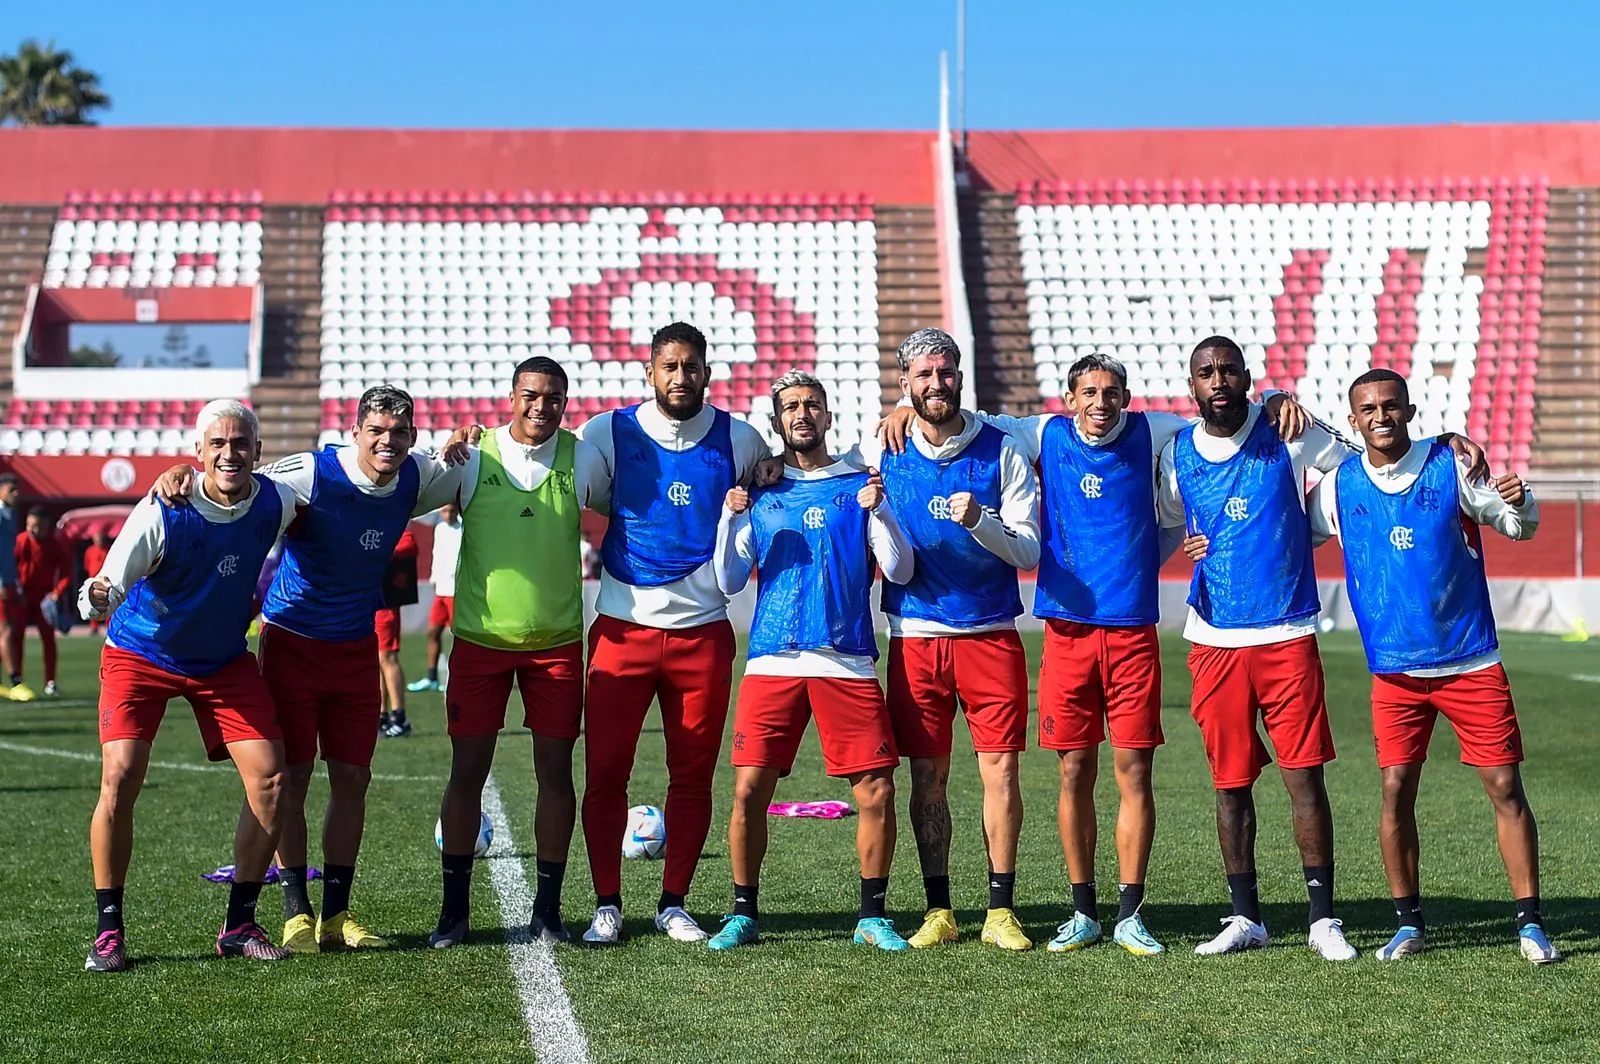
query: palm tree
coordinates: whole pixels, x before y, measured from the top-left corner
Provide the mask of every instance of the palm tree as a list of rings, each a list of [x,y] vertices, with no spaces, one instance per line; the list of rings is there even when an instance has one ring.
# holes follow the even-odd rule
[[[110,106],[110,98],[101,90],[98,75],[74,65],[71,52],[56,49],[53,41],[42,47],[36,39],[23,42],[14,55],[0,57],[0,124],[10,121],[25,126],[52,125],[95,125],[88,113]]]

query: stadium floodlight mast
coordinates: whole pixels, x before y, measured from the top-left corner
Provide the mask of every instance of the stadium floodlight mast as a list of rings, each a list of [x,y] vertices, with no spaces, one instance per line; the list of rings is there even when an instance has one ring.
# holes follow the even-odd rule
[[[956,65],[957,125],[960,135],[962,166],[965,170],[968,150],[968,136],[965,112],[965,0],[957,0],[957,56]]]

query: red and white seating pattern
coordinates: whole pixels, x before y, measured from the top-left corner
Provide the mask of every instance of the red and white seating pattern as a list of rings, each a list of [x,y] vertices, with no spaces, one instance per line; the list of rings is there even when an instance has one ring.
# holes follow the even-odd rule
[[[191,455],[193,451],[193,425],[206,400],[147,401],[125,400],[17,400],[10,403],[0,424],[0,453],[59,455]]]
[[[436,443],[465,420],[505,417],[512,367],[535,354],[555,358],[569,373],[569,424],[649,395],[644,372],[652,331],[676,319],[694,323],[708,336],[712,400],[768,432],[769,383],[791,367],[813,371],[830,387],[836,445],[850,444],[879,412],[876,249],[872,206],[861,197],[782,196],[610,197],[603,193],[509,194],[414,193],[335,196],[324,225],[322,356],[323,442],[343,437],[363,389],[382,382],[404,387],[416,398],[424,443]]]
[[[259,192],[181,191],[71,191],[55,223],[43,277],[45,287],[130,287],[247,286],[256,284],[260,273],[262,230]]]
[[[1232,336],[1241,344],[1258,385],[1285,388],[1325,418],[1342,422],[1350,379],[1376,365],[1407,375],[1419,413],[1415,435],[1462,429],[1488,445],[1492,463],[1526,469],[1531,447],[1548,184],[1541,178],[1474,180],[1269,183],[1040,183],[1018,188],[1016,215],[1040,393],[1049,409],[1059,409],[1068,365],[1091,350],[1114,352],[1129,368],[1131,391],[1146,407],[1193,412],[1186,385],[1188,353],[1197,340],[1214,332]]]

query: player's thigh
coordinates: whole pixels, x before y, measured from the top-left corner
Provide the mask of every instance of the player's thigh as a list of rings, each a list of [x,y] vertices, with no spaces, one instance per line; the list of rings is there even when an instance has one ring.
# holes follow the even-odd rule
[[[1432,681],[1434,704],[1449,721],[1456,732],[1460,745],[1462,763],[1476,767],[1487,768],[1520,763],[1523,759],[1522,738],[1511,691],[1503,666],[1497,664],[1489,668]]]
[[[807,699],[816,722],[826,771],[829,776],[846,777],[872,770],[891,768],[898,764],[899,758],[882,688],[875,679],[811,678],[806,681]]]
[[[662,666],[666,631],[599,615],[590,626],[587,645],[586,712],[592,721],[629,720],[637,715],[640,722],[656,694]]]
[[[169,700],[184,694],[184,679],[161,670],[140,656],[110,645],[105,645],[102,650],[99,704],[99,740],[101,744],[131,739],[146,744],[153,743]]]
[[[522,655],[515,676],[524,711],[523,725],[537,736],[560,740],[575,740],[580,735],[584,702],[584,666],[581,642],[575,641],[567,645]]]
[[[1334,745],[1326,707],[1324,675],[1317,642],[1314,636],[1305,637],[1251,649],[1251,672],[1264,723],[1281,768],[1293,770],[1316,767],[1335,759]]]
[[[1107,628],[1103,636],[1106,716],[1112,746],[1121,749],[1151,749],[1164,743],[1161,715],[1161,668],[1159,639],[1154,625],[1127,628]]]
[[[1104,741],[1105,690],[1101,666],[1103,643],[1097,628],[1082,623],[1051,618],[1045,621],[1046,626],[1037,697],[1039,716],[1037,741],[1041,748],[1062,751],[1089,749]]]
[[[1437,717],[1437,711],[1426,680],[1398,674],[1389,675],[1375,674],[1372,679],[1371,703],[1374,740],[1378,766],[1382,769],[1425,762]]]
[[[498,734],[504,725],[507,706],[521,656],[511,652],[482,647],[460,637],[453,641],[449,654],[449,668],[445,696],[448,735],[455,739]]]
[[[668,632],[665,644],[660,691],[660,701],[664,729],[669,746],[675,742],[713,743],[719,748],[732,694],[732,668],[736,643],[731,624],[724,620],[679,631]]]
[[[953,743],[953,724],[957,706],[954,666],[947,637],[897,637],[891,637],[887,673],[887,705],[896,744],[902,756],[920,759],[949,757]]]
[[[963,708],[975,751],[982,753],[1015,753],[1025,749],[1029,706],[1029,688],[1026,655],[1019,633],[1015,629],[960,637],[951,641],[957,694]]]
[[[1256,729],[1258,706],[1249,668],[1249,648],[1223,648],[1192,644],[1187,660],[1193,680],[1191,715],[1200,730],[1216,789],[1230,789],[1252,785],[1271,759]]]
[[[215,762],[229,759],[228,746],[236,743],[281,741],[283,736],[276,709],[254,655],[246,652],[216,672],[193,681],[186,692],[186,697],[192,707],[210,759]]]
[[[810,715],[807,681],[804,677],[746,675],[741,681],[734,711],[734,727],[730,762],[737,768],[773,769],[786,776],[791,770]]]

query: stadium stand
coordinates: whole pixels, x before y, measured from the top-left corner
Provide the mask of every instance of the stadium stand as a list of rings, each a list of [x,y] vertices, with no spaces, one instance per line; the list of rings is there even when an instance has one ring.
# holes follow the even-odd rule
[[[70,191],[55,223],[43,275],[45,287],[163,287],[254,285],[260,276],[262,233],[260,191],[196,191]]]
[[[615,196],[601,192],[477,193],[430,190],[399,193],[333,192],[323,228],[320,401],[323,442],[343,438],[362,390],[380,381],[403,385],[415,396],[424,442],[437,444],[458,424],[507,417],[511,367],[533,354],[554,357],[569,370],[572,422],[648,396],[642,368],[653,329],[675,319],[697,323],[711,338],[711,399],[767,431],[769,382],[789,367],[809,368],[829,385],[835,417],[835,443],[852,442],[881,410],[877,245],[874,207],[866,196],[821,194]]]

